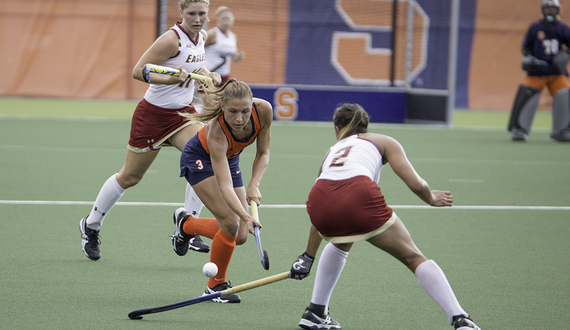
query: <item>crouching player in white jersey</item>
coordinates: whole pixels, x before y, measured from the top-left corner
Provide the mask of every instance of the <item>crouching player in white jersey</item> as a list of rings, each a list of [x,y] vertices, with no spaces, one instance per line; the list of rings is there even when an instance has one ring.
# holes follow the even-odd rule
[[[127,189],[137,184],[153,162],[162,146],[173,146],[182,151],[188,141],[202,128],[203,124],[192,124],[178,113],[196,113],[192,104],[195,85],[194,81],[188,78],[190,72],[200,71],[201,74],[210,76],[216,84],[222,83],[219,74],[209,72],[205,67],[205,52],[204,45],[208,33],[202,28],[208,19],[209,0],[180,0],[180,11],[182,20],[158,38],[142,56],[133,69],[133,78],[150,84],[144,97],[137,106],[133,115],[125,163],[119,173],[113,175],[105,182],[98,195],[89,215],[80,220],[83,253],[91,260],[98,260],[101,256],[99,246],[100,242],[99,231],[105,217]],[[165,66],[181,70],[180,77],[151,73],[149,77],[143,76],[142,68],[147,63]],[[189,184],[186,191],[185,209],[193,215],[198,217],[203,205]],[[195,234],[190,240],[189,248],[201,252],[208,252],[211,248]],[[181,252],[185,254],[188,248]]]
[[[454,329],[479,329],[460,305],[441,268],[432,260],[428,260],[416,246],[404,224],[385,202],[384,197],[377,185],[383,165],[389,162],[394,171],[416,195],[431,206],[452,206],[453,198],[449,191],[431,190],[428,184],[417,173],[409,162],[401,145],[394,139],[386,135],[367,133],[369,118],[365,110],[359,104],[343,104],[336,109],[334,115],[335,132],[338,142],[330,148],[321,167],[318,178],[310,192],[306,207],[312,223],[306,251],[296,259],[292,265],[290,277],[301,280],[308,275],[322,239],[329,241],[319,259],[311,302],[303,314],[299,326],[306,329],[340,329],[341,325],[328,315],[328,306],[334,288],[340,276],[353,243],[365,240],[395,257],[410,269],[416,276],[420,285],[445,312]]]

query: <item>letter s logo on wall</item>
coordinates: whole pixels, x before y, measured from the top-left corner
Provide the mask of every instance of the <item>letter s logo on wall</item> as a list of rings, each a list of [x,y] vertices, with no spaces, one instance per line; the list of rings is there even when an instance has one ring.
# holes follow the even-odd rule
[[[274,115],[276,119],[281,120],[290,120],[292,121],[296,119],[298,115],[298,99],[299,101],[298,92],[294,88],[286,87],[281,87],[276,90],[274,94]]]
[[[372,47],[373,33],[392,33],[392,0],[336,0],[335,9],[345,22],[354,32],[334,32],[332,38],[331,63],[348,84],[390,85],[391,48]],[[397,17],[395,73],[396,85],[405,85],[406,72],[409,72],[408,82],[414,80],[426,66],[428,36],[430,23],[429,18],[420,5],[414,0],[398,0]],[[406,64],[407,45],[411,43],[411,62]],[[368,8],[364,12],[362,8]]]

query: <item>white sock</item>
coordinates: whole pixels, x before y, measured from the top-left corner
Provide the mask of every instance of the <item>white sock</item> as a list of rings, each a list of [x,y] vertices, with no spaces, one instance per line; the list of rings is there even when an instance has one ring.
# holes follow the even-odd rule
[[[187,183],[185,196],[185,200],[184,209],[186,209],[190,215],[196,218],[199,217],[199,216],[204,205],[192,187],[189,183]]]
[[[328,305],[334,288],[342,272],[346,262],[346,259],[349,253],[339,249],[331,243],[328,243],[325,247],[319,259],[318,264],[313,291],[311,302],[314,304],[325,305],[325,314],[328,314]]]
[[[428,260],[419,265],[416,269],[415,274],[420,285],[426,292],[443,310],[447,315],[451,325],[453,316],[458,315],[463,315],[467,317],[468,315],[462,308],[459,303],[445,275],[436,262],[432,260]]]
[[[99,230],[103,222],[106,215],[123,195],[126,190],[119,185],[116,179],[116,174],[108,179],[104,184],[99,193],[87,220],[87,227],[94,230]]]

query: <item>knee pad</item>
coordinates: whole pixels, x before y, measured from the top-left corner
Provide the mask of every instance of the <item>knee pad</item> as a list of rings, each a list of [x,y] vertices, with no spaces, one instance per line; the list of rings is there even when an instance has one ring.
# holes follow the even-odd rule
[[[552,105],[552,133],[557,134],[566,129],[570,126],[570,89],[561,89],[554,95]]]
[[[537,108],[540,97],[540,90],[520,85],[512,109],[508,126],[508,131],[512,131],[514,129],[524,130],[526,134],[528,134]]]

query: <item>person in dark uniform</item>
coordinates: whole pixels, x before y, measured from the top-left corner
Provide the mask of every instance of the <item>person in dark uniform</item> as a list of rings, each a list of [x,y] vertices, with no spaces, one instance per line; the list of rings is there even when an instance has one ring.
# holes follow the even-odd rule
[[[568,129],[570,125],[570,85],[567,79],[568,74],[566,66],[570,57],[569,51],[570,45],[570,26],[560,21],[559,14],[561,7],[558,0],[543,0],[542,5],[543,18],[531,24],[523,41],[522,52],[524,56],[522,67],[527,73],[525,81],[519,87],[512,110],[508,126],[508,130],[512,132],[512,141],[527,141],[542,89],[546,86],[553,98],[552,105],[552,127],[551,138],[563,142],[570,142],[570,133]]]

